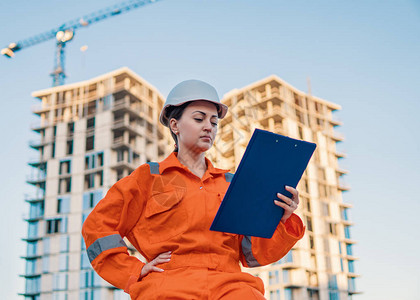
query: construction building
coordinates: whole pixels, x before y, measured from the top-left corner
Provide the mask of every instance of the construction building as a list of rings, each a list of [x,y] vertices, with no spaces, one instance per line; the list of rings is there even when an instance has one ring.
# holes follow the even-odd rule
[[[26,299],[50,299],[117,300],[130,298],[122,291],[114,288],[99,277],[91,268],[81,234],[82,223],[91,210],[115,182],[133,171],[137,166],[150,161],[162,161],[173,149],[173,141],[168,130],[157,121],[165,99],[156,88],[126,67],[90,80],[34,92],[33,96],[41,101],[32,111],[40,117],[40,122],[31,129],[40,135],[37,140],[30,143],[30,147],[38,151],[38,158],[28,163],[34,169],[27,182],[34,187],[33,195],[25,199],[29,204],[29,214],[25,220],[28,224],[28,234],[23,240],[27,243],[25,281],[25,291],[21,294]],[[341,108],[332,103],[299,91],[276,76],[271,76],[243,88],[233,90],[225,95],[222,101],[229,106],[229,113],[219,124],[219,132],[213,148],[209,151],[208,156],[216,166],[235,171],[255,127],[317,143],[318,147],[299,185],[301,203],[298,212],[307,227],[307,233],[288,255],[278,262],[269,266],[245,270],[258,276],[265,282],[267,299],[349,299],[356,293],[354,264],[355,258],[352,247],[355,242],[350,235],[349,210],[352,206],[343,201],[342,192],[348,189],[339,178],[347,172],[339,167],[337,160],[345,155],[336,150],[336,143],[343,139],[333,128],[341,123],[333,118],[332,112]],[[135,256],[134,248],[129,250]]]

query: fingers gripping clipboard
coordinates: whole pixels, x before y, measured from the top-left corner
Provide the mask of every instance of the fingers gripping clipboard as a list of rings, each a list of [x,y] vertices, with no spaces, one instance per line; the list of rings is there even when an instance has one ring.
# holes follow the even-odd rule
[[[275,205],[274,200],[279,200],[277,196],[278,192],[291,197],[290,193],[284,189],[286,185],[296,187],[303,174],[316,147],[316,144],[291,138],[260,129],[255,129],[239,165],[210,228],[212,230],[266,238],[271,238],[283,215],[284,209]]]

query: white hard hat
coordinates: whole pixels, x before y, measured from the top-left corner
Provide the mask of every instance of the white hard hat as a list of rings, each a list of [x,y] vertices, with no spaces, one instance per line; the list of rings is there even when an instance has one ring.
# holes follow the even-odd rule
[[[198,80],[187,80],[178,84],[170,91],[160,115],[160,121],[164,126],[168,126],[168,121],[169,123],[167,112],[168,108],[172,106],[179,106],[187,102],[197,100],[205,100],[214,103],[218,106],[218,116],[221,120],[227,114],[228,107],[220,102],[216,89],[208,83]]]

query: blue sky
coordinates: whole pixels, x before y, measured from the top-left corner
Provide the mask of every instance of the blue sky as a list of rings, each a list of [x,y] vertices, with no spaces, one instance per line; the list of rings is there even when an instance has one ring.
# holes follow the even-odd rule
[[[420,179],[420,132],[420,75],[420,2],[412,0],[329,1],[173,0],[163,0],[156,3],[101,22],[78,31],[73,41],[67,45],[66,69],[69,83],[87,79],[126,65],[154,85],[166,96],[172,86],[185,79],[196,78],[211,82],[222,95],[234,88],[239,88],[271,74],[277,75],[302,91],[307,91],[307,77],[311,80],[312,94],[341,105],[343,109],[337,115],[344,123],[338,130],[345,135],[345,141],[338,147],[348,155],[340,164],[350,172],[345,178],[351,189],[345,196],[346,201],[353,203],[352,218],[355,224],[351,235],[358,241],[354,251],[359,258],[355,270],[362,275],[357,282],[357,289],[365,292],[354,299],[420,299],[419,219],[420,201],[418,190]],[[32,173],[26,162],[37,155],[28,148],[28,141],[37,138],[29,129],[38,120],[30,111],[36,102],[31,96],[32,91],[50,87],[55,47],[52,40],[18,52],[13,60],[0,57],[1,144],[0,199],[2,204],[0,234],[0,289],[6,299],[17,299],[16,292],[24,290],[17,274],[24,273],[23,261],[18,257],[26,252],[20,239],[27,233],[22,217],[27,211],[23,195],[32,191],[25,183],[25,177]],[[68,21],[119,2],[115,0],[59,0],[29,1],[0,1],[0,46],[44,32]],[[84,54],[78,49],[87,44],[88,49]]]

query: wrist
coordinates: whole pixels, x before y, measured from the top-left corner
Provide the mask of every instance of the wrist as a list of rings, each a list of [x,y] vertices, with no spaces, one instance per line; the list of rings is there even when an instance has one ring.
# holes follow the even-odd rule
[[[281,222],[284,224],[285,224],[287,220],[288,220],[290,216],[286,216],[284,214],[280,221]]]

